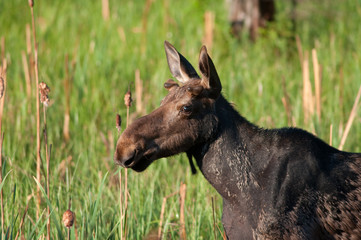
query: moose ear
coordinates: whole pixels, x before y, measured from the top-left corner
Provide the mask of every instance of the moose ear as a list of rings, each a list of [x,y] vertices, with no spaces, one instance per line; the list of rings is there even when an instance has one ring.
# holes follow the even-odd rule
[[[169,42],[165,41],[164,43],[166,55],[168,63],[169,68],[173,76],[179,81],[183,83],[185,83],[191,79],[198,78],[199,80],[199,77],[197,73],[193,67],[186,59],[186,58],[181,55]]]
[[[167,80],[164,84],[164,87],[169,91],[174,87],[179,87],[179,86],[176,82],[171,79]]]
[[[207,50],[205,46],[204,45],[201,49],[199,59],[199,68],[202,75],[202,84],[208,89],[210,94],[209,95],[210,97],[215,99],[219,96],[222,89],[222,86],[218,75],[214,65],[212,61],[207,52]]]

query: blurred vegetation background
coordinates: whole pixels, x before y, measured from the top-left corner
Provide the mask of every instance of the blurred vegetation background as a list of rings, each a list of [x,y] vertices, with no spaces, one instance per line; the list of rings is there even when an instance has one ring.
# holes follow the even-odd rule
[[[197,0],[173,1],[166,0],[122,1],[109,0],[109,12],[102,13],[102,1],[65,0],[61,1],[35,0],[34,9],[38,47],[39,79],[50,87],[50,103],[47,109],[47,128],[48,142],[52,145],[50,163],[50,200],[42,199],[40,217],[36,217],[36,124],[35,83],[32,62],[34,56],[28,47],[26,29],[31,29],[31,10],[26,0],[5,0],[0,2],[0,35],[5,43],[2,51],[7,63],[6,79],[7,84],[2,125],[4,136],[2,155],[3,194],[4,226],[1,239],[14,239],[18,232],[26,239],[38,239],[46,236],[47,206],[51,206],[51,239],[65,239],[68,233],[60,221],[71,197],[71,209],[76,213],[76,223],[70,234],[72,239],[119,239],[124,230],[121,225],[120,203],[119,172],[124,176],[124,170],[115,165],[112,160],[115,144],[119,134],[115,125],[115,114],[120,113],[125,129],[126,109],[123,98],[129,87],[133,94],[134,104],[130,109],[131,119],[155,110],[166,93],[162,85],[170,76],[163,48],[164,39],[169,41],[196,67],[201,46],[206,43],[223,85],[223,93],[241,114],[253,123],[265,128],[296,126],[312,132],[335,147],[339,146],[361,82],[361,2],[353,0],[320,1],[302,0],[294,10],[290,1],[276,0],[276,20],[260,31],[257,42],[250,42],[246,33],[238,40],[230,35],[227,4],[223,1]],[[156,161],[143,173],[128,172],[129,200],[125,226],[127,239],[142,239],[157,234],[160,223],[163,198],[179,190],[181,183],[186,183],[185,216],[185,228],[188,239],[222,239],[222,226],[221,222],[222,200],[200,173],[192,176],[186,156],[180,155]],[[166,199],[161,234],[164,239],[179,239],[180,221],[179,196],[175,195]],[[357,111],[343,149],[347,151],[361,152],[361,113]],[[314,75],[315,65],[311,55],[314,48],[321,71],[321,96],[316,96]],[[46,169],[44,139],[42,134],[42,177],[40,184],[45,188]],[[27,84],[24,58],[29,66],[31,79]],[[69,112],[69,131],[64,136],[64,123]],[[296,29],[293,28],[291,16],[295,10]],[[20,232],[20,223],[28,203],[28,208]],[[322,107],[318,114],[315,106],[317,98]],[[313,106],[305,106],[306,99],[313,99]],[[139,92],[139,82],[143,83],[143,91]],[[305,81],[310,87],[305,91]]]

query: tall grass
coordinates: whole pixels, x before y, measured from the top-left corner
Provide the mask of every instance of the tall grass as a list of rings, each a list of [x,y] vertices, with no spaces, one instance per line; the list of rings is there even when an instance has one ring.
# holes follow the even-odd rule
[[[32,61],[27,51],[27,25],[31,17],[28,4],[22,0],[0,1],[1,34],[6,38],[7,82],[2,129],[7,134],[2,147],[2,165],[4,201],[4,227],[2,231],[8,239],[14,239],[18,233],[28,239],[46,237],[48,215],[45,209],[50,208],[51,234],[52,239],[64,239],[67,233],[60,220],[64,211],[68,209],[68,200],[72,198],[72,210],[76,215],[76,222],[71,231],[70,239],[119,239],[121,234],[119,203],[119,173],[111,158],[118,133],[113,119],[117,112],[125,119],[127,110],[123,103],[123,97],[137,72],[137,80],[142,79],[142,112],[149,112],[157,106],[166,93],[161,85],[171,76],[167,67],[163,46],[163,40],[171,41],[196,67],[199,51],[203,40],[213,45],[211,55],[222,81],[224,94],[247,119],[263,127],[284,127],[289,123],[313,132],[329,143],[331,124],[333,128],[331,141],[334,146],[339,146],[361,83],[361,51],[359,47],[361,14],[361,4],[355,0],[333,1],[302,1],[296,10],[297,22],[296,32],[292,32],[292,24],[289,18],[292,11],[290,2],[277,0],[278,8],[277,20],[266,30],[262,30],[257,43],[250,43],[246,37],[239,42],[230,36],[225,3],[217,1],[121,1],[109,0],[109,16],[105,18],[102,12],[102,1],[37,1],[34,9],[38,47],[39,79],[47,83],[52,90],[50,105],[46,113],[48,143],[52,145],[50,168],[49,191],[45,186],[46,164],[40,166],[41,179],[34,180],[36,173],[36,105],[28,101],[35,96],[27,93],[28,86],[35,87]],[[187,186],[184,204],[184,222],[187,239],[213,239],[216,234],[221,240],[221,220],[222,200],[200,173],[192,176],[186,156],[181,155],[156,161],[143,173],[128,172],[127,239],[140,239],[159,229],[163,198],[179,190],[182,182]],[[305,123],[302,98],[303,82],[302,68],[295,40],[298,34],[303,52],[316,50],[321,82],[319,101],[321,119],[316,112]],[[182,227],[178,197],[169,197],[163,211],[161,236],[165,239],[179,238]],[[361,110],[354,110],[354,119],[342,149],[361,153]],[[309,53],[309,78],[311,91],[315,97],[314,65]],[[42,199],[38,218],[35,197],[38,186]],[[64,63],[68,64],[67,55],[77,64],[68,70]],[[69,117],[68,130],[64,130],[64,115]],[[135,107],[130,107],[131,119],[137,116]],[[40,155],[45,159],[46,153],[43,147]],[[25,62],[31,66],[26,71]]]

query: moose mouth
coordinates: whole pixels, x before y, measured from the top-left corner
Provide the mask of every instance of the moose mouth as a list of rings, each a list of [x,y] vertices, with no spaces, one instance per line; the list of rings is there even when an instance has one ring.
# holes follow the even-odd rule
[[[149,150],[144,153],[140,153],[136,150],[135,149],[134,154],[131,158],[124,162],[124,167],[129,168],[137,172],[141,172],[143,171],[156,159],[154,151],[149,151]]]

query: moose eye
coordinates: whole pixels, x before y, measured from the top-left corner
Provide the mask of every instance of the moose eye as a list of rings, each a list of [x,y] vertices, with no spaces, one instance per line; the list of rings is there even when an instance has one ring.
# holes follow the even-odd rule
[[[190,105],[186,105],[182,106],[180,110],[182,113],[186,113],[187,114],[191,113],[192,109],[192,106]]]

